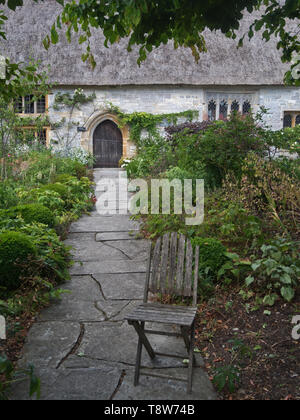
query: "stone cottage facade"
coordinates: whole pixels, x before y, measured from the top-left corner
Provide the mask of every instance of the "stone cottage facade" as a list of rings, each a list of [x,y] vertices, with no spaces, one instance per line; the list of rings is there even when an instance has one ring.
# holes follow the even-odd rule
[[[47,110],[51,122],[68,121],[71,112],[68,108],[54,106],[56,94],[72,93],[79,88],[88,96],[93,96],[92,100],[84,104],[72,113],[72,124],[67,127],[62,125],[57,132],[46,126],[43,135],[48,145],[54,142],[59,143],[68,137],[68,147],[80,147],[93,153],[109,153],[116,155],[107,166],[115,166],[116,156],[131,157],[135,152],[135,145],[129,141],[129,127],[118,129],[118,117],[109,110],[108,103],[118,107],[125,113],[144,112],[159,114],[196,110],[199,114],[199,120],[225,118],[233,109],[242,112],[257,111],[263,106],[269,111],[265,121],[275,130],[280,129],[284,126],[293,126],[300,123],[300,88],[284,86],[283,77],[289,66],[282,64],[275,40],[265,43],[259,35],[246,42],[243,48],[237,49],[235,41],[226,38],[221,34],[208,32],[206,36],[208,52],[201,56],[199,63],[195,62],[189,49],[174,50],[172,44],[160,47],[152,52],[141,66],[137,66],[137,52],[127,53],[125,40],[106,49],[103,45],[103,37],[99,31],[94,34],[91,47],[98,65],[94,71],[81,61],[81,56],[84,52],[84,47],[77,44],[77,34],[69,45],[62,33],[58,44],[46,51],[42,45],[42,41],[47,34],[59,11],[60,7],[55,0],[48,0],[43,3],[35,3],[31,0],[25,0],[26,7],[18,8],[16,12],[8,12],[9,19],[6,25],[7,41],[1,41],[1,53],[15,61],[40,60],[44,69],[50,65],[50,81],[54,88],[45,100],[45,107],[35,104],[31,111],[34,115]],[[251,23],[252,16],[245,16],[241,30],[243,34]],[[106,151],[105,136],[111,139],[110,152]],[[26,99],[22,98],[23,111],[26,106]]]

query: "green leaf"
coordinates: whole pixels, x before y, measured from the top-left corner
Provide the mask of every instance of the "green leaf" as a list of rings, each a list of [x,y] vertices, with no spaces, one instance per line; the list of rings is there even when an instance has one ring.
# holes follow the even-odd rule
[[[289,302],[291,302],[295,295],[295,291],[290,287],[282,287],[281,290],[281,294],[284,299]]]
[[[57,43],[59,39],[59,38],[58,34],[54,25],[53,25],[51,29],[51,41],[53,44],[57,44]]]
[[[288,275],[290,274],[285,273],[280,277],[280,281],[285,284],[291,285],[292,284],[292,280],[290,276]]]
[[[82,44],[87,41],[87,36],[81,35],[78,42],[80,43],[78,44]]]
[[[30,385],[29,396],[32,397],[35,393],[38,400],[40,399],[40,379],[32,372],[30,375]]]
[[[232,260],[238,260],[240,258],[238,254],[235,253],[225,252],[225,256]]]
[[[249,287],[255,280],[255,278],[251,276],[248,276],[245,280],[246,286]]]
[[[251,266],[252,270],[255,271],[261,266],[261,260],[260,260],[256,262],[254,262]]]
[[[15,11],[17,6],[23,6],[23,0],[8,0],[7,5],[11,10]]]
[[[51,44],[50,39],[48,35],[44,38],[43,43],[43,45],[46,50],[48,50],[50,47],[50,42]]]
[[[269,306],[273,306],[275,303],[278,297],[276,294],[271,294],[273,295],[267,295],[263,300],[263,304]]]

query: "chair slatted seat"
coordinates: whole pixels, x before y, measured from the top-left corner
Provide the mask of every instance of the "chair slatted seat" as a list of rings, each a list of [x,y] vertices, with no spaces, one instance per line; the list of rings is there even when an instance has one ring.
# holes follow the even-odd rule
[[[178,357],[178,355],[170,355],[159,353],[154,351],[147,337],[148,334],[152,334],[172,336],[182,336],[188,353],[189,363],[187,383],[187,392],[192,393],[192,382],[193,368],[195,364],[194,348],[195,332],[195,319],[197,311],[197,295],[199,260],[199,247],[196,247],[194,254],[191,242],[183,235],[179,235],[175,232],[166,234],[158,239],[154,247],[151,245],[148,263],[144,297],[144,302],[136,308],[125,318],[135,329],[139,337],[137,352],[134,385],[138,385],[140,375],[144,373],[141,370],[141,358],[143,346],[146,350],[152,360],[158,355],[172,357]],[[192,306],[171,305],[149,302],[149,293],[155,294],[160,293],[163,295],[168,294],[188,298],[192,298]],[[162,324],[177,325],[180,329],[180,333],[162,331],[146,330],[144,324],[148,322]],[[165,379],[166,375],[154,374]],[[180,379],[178,378],[168,377],[168,379]]]

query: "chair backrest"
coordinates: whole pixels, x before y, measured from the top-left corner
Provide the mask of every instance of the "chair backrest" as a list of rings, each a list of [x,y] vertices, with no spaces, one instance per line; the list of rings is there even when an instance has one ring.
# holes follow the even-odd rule
[[[146,287],[144,301],[146,302],[148,298],[148,292],[174,295],[188,297],[193,297],[193,305],[196,306],[197,302],[198,273],[199,267],[199,246],[197,246],[194,254],[191,242],[183,235],[179,235],[176,232],[172,233],[168,233],[158,239],[154,247],[151,245],[150,255],[148,265]],[[193,267],[194,269],[194,277],[193,274]]]

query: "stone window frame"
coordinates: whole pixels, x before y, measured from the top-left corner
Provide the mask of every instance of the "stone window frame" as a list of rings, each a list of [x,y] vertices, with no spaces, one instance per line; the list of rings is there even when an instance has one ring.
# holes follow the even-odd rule
[[[284,111],[283,114],[283,127],[286,128],[293,128],[297,125],[300,125],[300,121],[298,124],[297,120],[299,116],[300,119],[300,110],[291,110],[287,111]],[[291,125],[289,126],[285,126],[285,118],[288,116],[292,117],[291,118]]]
[[[223,104],[223,110],[226,103],[227,107],[227,112],[226,117],[228,117],[232,111],[232,107],[236,109],[233,110],[237,111],[236,106],[238,102],[239,106],[238,112],[245,116],[244,107],[245,103],[249,103],[252,111],[254,107],[255,96],[255,92],[247,93],[242,93],[226,91],[207,91],[206,94],[205,111],[207,117],[203,119],[214,120],[219,120],[220,118],[221,105]],[[215,119],[211,119],[211,111],[208,106],[214,102],[216,106],[215,115]],[[224,116],[220,119],[224,119]]]
[[[40,130],[36,129],[38,128],[34,126],[23,126],[18,129],[20,131],[24,131],[24,135],[25,133],[25,131],[32,131],[36,140],[39,141],[40,141],[39,136]],[[45,126],[43,127],[42,128],[43,134],[45,134],[44,141],[45,139],[45,147],[47,147],[49,146],[50,138],[50,132],[51,128],[49,126]]]
[[[33,112],[26,112],[26,97],[35,95],[26,95],[24,96],[19,96],[17,100],[14,101],[14,107],[17,101],[23,112],[17,112],[15,113],[21,117],[38,117],[42,115],[47,115],[48,113],[49,99],[49,95],[43,95],[44,101],[44,106],[45,112],[38,112],[38,104],[39,100],[32,101],[33,108]],[[45,141],[45,146],[48,148],[50,144],[50,133],[51,129],[50,126],[43,126],[42,129],[44,136],[43,140]],[[26,130],[34,132],[34,136],[37,140],[39,137],[39,131],[36,126],[23,126],[19,129],[26,131]]]
[[[17,112],[15,113],[21,116],[28,116],[28,115],[32,116],[36,116],[46,114],[48,113],[48,109],[49,101],[48,95],[43,95],[43,98],[45,98],[45,104],[44,109],[46,109],[42,112],[39,112],[39,100],[36,100],[31,103],[31,107],[33,104],[33,112],[26,112],[26,107],[27,103],[26,102],[26,98],[35,95],[24,95],[26,96],[21,96],[16,99],[14,104],[15,108],[17,103]],[[22,110],[22,112],[18,112],[21,110]]]

